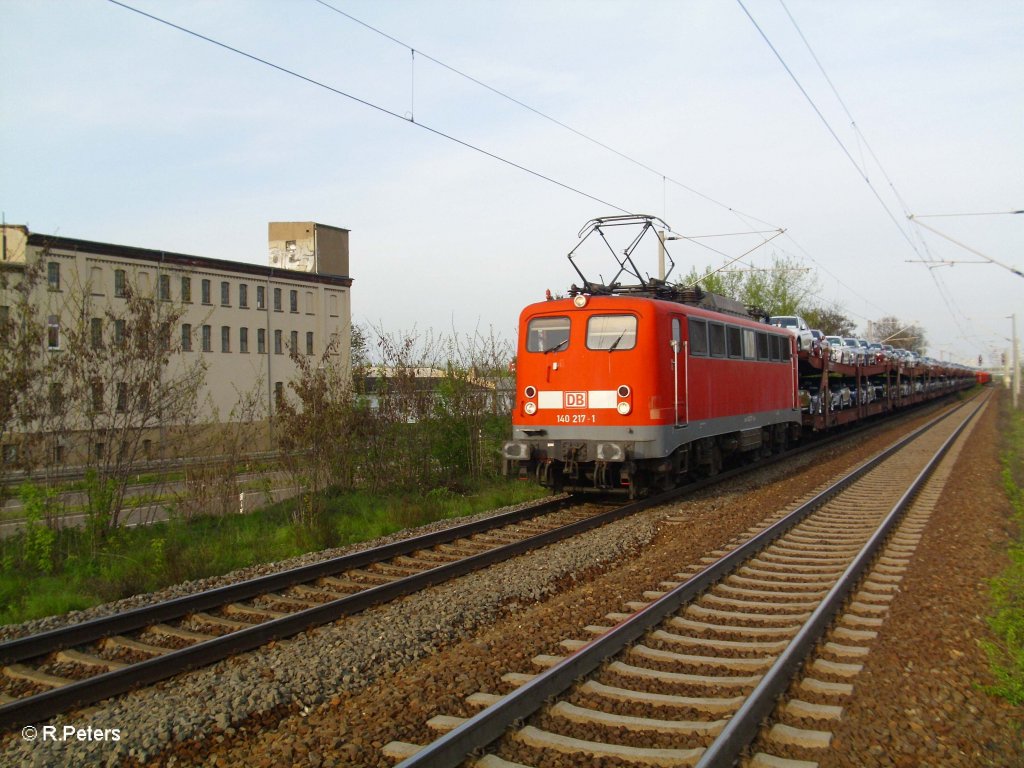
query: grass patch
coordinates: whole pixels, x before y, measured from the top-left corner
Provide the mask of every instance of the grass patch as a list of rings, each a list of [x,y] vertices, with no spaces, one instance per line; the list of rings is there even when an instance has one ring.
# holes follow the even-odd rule
[[[100,542],[86,530],[70,529],[55,532],[36,521],[16,536],[0,542],[0,624],[9,624],[84,608],[193,579],[215,576],[243,567],[275,561],[326,548],[357,543],[441,519],[456,518],[541,497],[546,493],[532,484],[494,480],[459,489],[441,488],[422,494],[405,493],[382,496],[358,492],[328,492],[323,499],[324,514],[310,527],[294,523],[293,513],[300,500],[289,500],[243,515],[174,519],[148,526],[116,530]]]
[[[985,642],[984,646],[997,682],[990,690],[1017,705],[1024,705],[1024,486],[1024,413],[1013,409],[1005,397],[1003,406],[1006,410],[1002,478],[1004,487],[1012,506],[1014,519],[1017,524],[1017,540],[1011,544],[1009,551],[1010,564],[991,584],[992,613],[987,621],[998,639],[994,642]]]

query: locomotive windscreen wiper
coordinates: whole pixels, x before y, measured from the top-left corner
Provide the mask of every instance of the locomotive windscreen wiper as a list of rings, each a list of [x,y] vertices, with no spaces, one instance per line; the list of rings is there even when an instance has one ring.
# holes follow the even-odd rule
[[[551,352],[555,351],[561,348],[567,344],[569,340],[567,337],[554,346],[549,349],[544,350],[543,354],[547,354]]]
[[[626,330],[624,329],[619,335],[618,337],[609,348],[608,351],[610,352],[614,351],[622,339],[625,334]]]

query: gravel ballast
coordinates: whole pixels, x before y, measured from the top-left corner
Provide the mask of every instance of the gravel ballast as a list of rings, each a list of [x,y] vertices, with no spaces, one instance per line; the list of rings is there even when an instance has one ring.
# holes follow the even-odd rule
[[[423,742],[435,736],[424,725],[435,714],[469,715],[462,698],[477,691],[505,692],[500,676],[509,671],[530,672],[533,655],[562,653],[560,639],[585,636],[584,625],[603,623],[604,617],[749,527],[894,439],[891,434],[876,434],[804,458],[788,480],[778,480],[784,470],[765,470],[693,499],[656,509],[337,623],[58,720],[55,725],[120,729],[120,742],[25,742],[15,734],[3,741],[3,762],[28,765],[128,763],[241,765],[390,766],[380,749],[391,740]],[[917,557],[931,567],[920,588],[905,588],[895,603],[885,632],[908,638],[891,655],[918,670],[939,666],[950,649],[942,646],[937,655],[915,640],[935,607],[913,603],[900,609],[900,601],[936,594],[960,653],[954,671],[963,705],[943,721],[957,738],[994,746],[986,752],[1021,761],[1020,740],[1008,724],[1023,714],[993,701],[982,690],[988,672],[981,654],[964,650],[986,634],[983,605],[949,593],[943,588],[961,580],[974,585],[974,600],[984,592],[984,580],[998,572],[1007,538],[1006,509],[996,509],[974,525],[965,513],[982,487],[999,500],[995,409],[990,407],[957,465],[971,481],[951,515],[956,544],[946,534],[927,536]],[[918,676],[894,675],[891,718],[897,717],[897,701],[913,699]],[[847,730],[836,728],[838,742],[859,737],[866,725],[852,717]],[[686,516],[689,524],[668,524],[669,516]],[[872,701],[862,715],[873,724]],[[881,762],[877,765],[945,764]],[[896,620],[904,610],[911,623]]]

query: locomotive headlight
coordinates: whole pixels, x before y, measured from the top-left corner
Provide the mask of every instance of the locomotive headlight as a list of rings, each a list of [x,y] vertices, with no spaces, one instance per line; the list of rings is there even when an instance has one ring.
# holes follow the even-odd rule
[[[524,408],[524,412],[528,415],[534,415],[537,410],[537,404],[531,401],[525,403]]]
[[[620,401],[617,405],[617,410],[619,414],[624,415],[628,415],[631,411],[631,403],[624,401]]]
[[[537,392],[536,388],[532,385],[525,387],[524,392],[525,398],[532,399],[536,396]]]
[[[612,443],[598,443],[596,447],[596,456],[599,461],[622,461],[625,457],[624,449],[620,445]]]
[[[585,307],[587,303],[587,297],[582,294],[577,294],[573,300],[574,306],[581,309]]]
[[[530,444],[522,442],[510,441],[503,444],[503,457],[509,460],[529,460],[531,451]]]
[[[617,389],[617,393],[620,398],[628,398],[631,393],[630,387],[627,385],[620,385]]]

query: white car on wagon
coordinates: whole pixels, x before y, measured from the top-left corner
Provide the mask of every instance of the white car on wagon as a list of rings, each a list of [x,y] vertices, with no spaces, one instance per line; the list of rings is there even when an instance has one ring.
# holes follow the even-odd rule
[[[769,319],[769,324],[787,329],[795,334],[797,338],[797,346],[798,350],[811,350],[813,344],[814,338],[810,328],[806,321],[801,316],[771,316]]]

